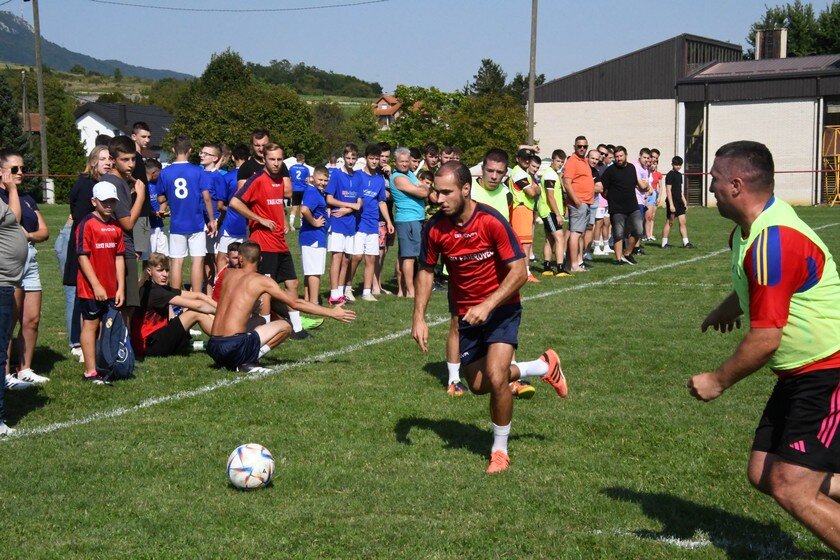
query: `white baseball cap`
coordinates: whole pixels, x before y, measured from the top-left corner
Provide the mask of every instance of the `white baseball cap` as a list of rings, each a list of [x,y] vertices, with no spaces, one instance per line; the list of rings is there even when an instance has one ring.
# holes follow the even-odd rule
[[[93,186],[93,198],[102,201],[113,199],[118,199],[117,191],[115,185],[106,181],[100,181]]]

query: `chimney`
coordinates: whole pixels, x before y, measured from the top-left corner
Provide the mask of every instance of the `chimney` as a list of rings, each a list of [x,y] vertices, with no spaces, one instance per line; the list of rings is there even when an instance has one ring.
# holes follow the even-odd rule
[[[756,37],[755,60],[779,58],[786,58],[787,50],[787,28],[774,28],[770,29],[760,30],[756,32]]]

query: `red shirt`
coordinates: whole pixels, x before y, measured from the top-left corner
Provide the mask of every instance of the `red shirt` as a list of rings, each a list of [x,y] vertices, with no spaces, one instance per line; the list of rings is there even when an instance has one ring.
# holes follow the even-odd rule
[[[258,244],[263,252],[288,253],[289,249],[285,239],[284,188],[283,177],[273,179],[265,170],[254,176],[234,195],[248,206],[251,211],[261,218],[265,218],[275,222],[276,228],[272,231],[255,221],[248,220],[250,239]]]
[[[105,290],[108,298],[115,298],[117,289],[116,264],[116,256],[122,256],[125,251],[123,236],[123,231],[112,218],[104,223],[94,212],[84,217],[78,226],[76,234],[77,252],[79,256],[84,255],[88,257],[98,280]],[[77,274],[77,294],[80,299],[95,299],[94,291],[91,284],[84,275],[80,267]]]
[[[469,308],[482,302],[499,287],[509,271],[507,263],[526,257],[509,223],[494,209],[478,202],[472,217],[462,226],[457,226],[440,211],[427,222],[422,241],[420,257],[421,263],[434,268],[439,256],[443,257],[450,279],[450,300],[459,316],[465,314]],[[504,304],[519,303],[520,298],[518,290]]]
[[[218,302],[222,289],[224,276],[230,265],[227,265],[219,271],[215,280],[213,291],[211,297],[214,301]]]

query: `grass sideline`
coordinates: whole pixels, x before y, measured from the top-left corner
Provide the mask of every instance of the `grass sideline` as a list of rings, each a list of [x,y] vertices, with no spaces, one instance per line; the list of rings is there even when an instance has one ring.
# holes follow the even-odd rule
[[[95,388],[80,382],[81,366],[67,356],[59,273],[52,245],[67,213],[67,206],[42,207],[53,238],[38,248],[45,293],[43,317],[35,368],[53,379],[38,392],[6,394],[10,422],[25,435],[0,444],[0,511],[7,523],[0,539],[5,558],[208,558],[232,556],[231,550],[254,550],[275,558],[354,557],[396,558],[513,557],[603,558],[830,558],[821,544],[772,502],[749,488],[743,471],[753,430],[774,379],[766,370],[749,377],[711,405],[690,399],[684,384],[690,374],[719,364],[741,337],[698,332],[703,316],[729,291],[727,242],[730,226],[712,209],[690,209],[689,228],[696,250],[650,248],[637,267],[614,267],[599,259],[593,272],[526,286],[519,355],[527,359],[551,345],[561,353],[572,393],[567,401],[558,400],[548,386],[540,384],[534,400],[515,403],[510,473],[492,477],[483,474],[491,439],[486,397],[446,398],[444,387],[445,296],[434,295],[428,316],[444,320],[431,329],[430,354],[422,355],[408,335],[412,302],[391,297],[354,304],[360,318],[351,326],[327,322],[309,342],[287,342],[266,357],[275,374],[251,378],[213,369],[206,354],[148,360],[139,366],[136,380]],[[223,467],[231,449],[252,440],[271,449],[279,467],[273,487],[248,494],[228,487]],[[840,214],[829,208],[800,208],[800,215],[814,227],[840,223]],[[834,254],[840,256],[840,226],[818,231]],[[38,429],[65,423],[45,435]]]

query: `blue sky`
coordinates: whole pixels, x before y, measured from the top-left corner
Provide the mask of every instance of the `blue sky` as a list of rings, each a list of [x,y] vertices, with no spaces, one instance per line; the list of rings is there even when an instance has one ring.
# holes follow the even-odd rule
[[[356,3],[361,0],[108,0],[113,2],[201,9],[197,12],[179,12],[99,3],[92,0],[43,0],[39,3],[42,33],[48,39],[71,50],[104,59],[114,58],[136,65],[200,74],[213,54],[229,47],[241,54],[245,60],[266,64],[273,59],[286,59],[380,83],[389,92],[398,84],[433,86],[446,90],[458,89],[471,80],[483,58],[493,58],[511,77],[517,72],[528,72],[531,0],[391,0],[349,7],[255,13],[214,13],[210,9],[266,10]],[[539,4],[537,70],[550,80],[685,32],[743,45],[750,25],[765,12],[765,4],[776,5],[772,0],[687,0],[635,2],[577,2],[541,0]],[[15,0],[1,7],[32,22],[31,4]],[[818,13],[829,0],[811,2]]]

